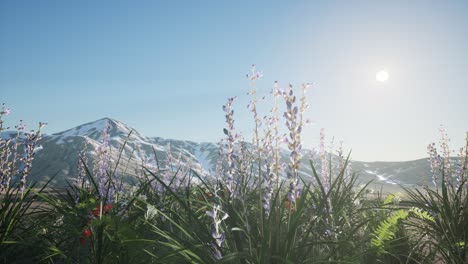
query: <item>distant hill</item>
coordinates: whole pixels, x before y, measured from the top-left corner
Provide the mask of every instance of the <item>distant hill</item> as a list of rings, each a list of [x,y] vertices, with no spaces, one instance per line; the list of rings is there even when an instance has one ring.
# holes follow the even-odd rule
[[[97,148],[101,143],[101,134],[108,121],[110,125],[110,143],[114,160],[118,158],[119,149],[126,143],[121,161],[120,171],[126,171],[125,175],[129,180],[136,176],[136,169],[140,166],[142,158],[152,155],[154,150],[159,161],[164,162],[166,158],[166,150],[169,145],[172,154],[203,177],[210,177],[214,175],[216,163],[218,159],[218,145],[210,142],[204,143],[145,136],[121,122],[110,118],[105,118],[81,125],[58,133],[43,136],[39,143],[42,147],[37,150],[30,180],[42,182],[57,174],[52,184],[58,186],[65,185],[67,181],[73,181],[77,174],[78,152],[86,146],[88,156],[92,158]],[[396,162],[370,162],[352,161],[352,170],[358,173],[360,182],[365,183],[372,180],[371,188],[379,189],[383,186],[387,190],[398,189],[399,184],[409,186],[427,184],[432,180],[428,159],[421,159],[412,161]],[[305,149],[301,174],[306,179],[311,179],[312,171],[309,164],[310,158],[319,169],[320,160],[316,152]],[[281,150],[282,160],[287,161],[289,153],[285,150]],[[8,137],[12,132],[3,132],[2,137]]]

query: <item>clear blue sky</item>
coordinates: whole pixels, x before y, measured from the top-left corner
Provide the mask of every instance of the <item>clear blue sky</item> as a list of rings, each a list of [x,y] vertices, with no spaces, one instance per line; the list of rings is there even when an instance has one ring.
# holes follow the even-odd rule
[[[344,140],[346,146],[353,149],[353,158],[359,160],[410,160],[426,156],[426,144],[437,139],[439,125],[444,124],[455,147],[461,147],[468,127],[467,107],[468,89],[468,1],[198,1],[9,1],[0,1],[0,100],[14,110],[8,120],[11,125],[23,118],[31,128],[39,121],[49,122],[46,133],[53,133],[107,116],[123,121],[146,135],[198,141],[215,141],[221,137],[224,119],[221,107],[229,96],[241,96],[236,103],[237,127],[248,137],[252,120],[245,108],[249,100],[245,93],[249,88],[245,75],[254,62],[265,74],[258,87],[260,93],[267,94],[276,79],[283,86],[305,82],[315,83],[309,94],[310,109],[306,115],[316,123],[305,131],[305,147],[312,148],[318,144],[319,128],[327,128],[327,135]],[[386,69],[391,76],[386,83],[377,83],[374,76],[379,69]]]

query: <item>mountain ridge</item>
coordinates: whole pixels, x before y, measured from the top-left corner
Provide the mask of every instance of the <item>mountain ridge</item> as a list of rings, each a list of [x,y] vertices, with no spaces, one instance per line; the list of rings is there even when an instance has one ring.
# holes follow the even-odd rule
[[[135,170],[144,159],[155,153],[158,158],[164,161],[168,147],[175,158],[180,159],[181,164],[193,167],[195,171],[206,178],[214,173],[218,157],[219,146],[211,142],[198,142],[186,140],[144,136],[135,129],[120,121],[113,118],[105,117],[53,134],[44,134],[39,143],[42,147],[36,154],[31,179],[41,182],[57,173],[54,184],[61,185],[67,181],[72,181],[76,172],[79,151],[85,147],[90,158],[94,155],[94,151],[100,146],[102,139],[101,135],[108,121],[110,126],[109,144],[113,149],[118,150],[126,143],[122,151],[125,160],[133,160],[130,169]],[[426,157],[416,160],[395,162],[391,161],[378,161],[372,162],[352,161],[353,171],[358,171],[360,182],[374,181],[373,185],[379,185],[394,186],[399,184],[408,185],[418,185],[430,182],[430,167]],[[307,159],[311,159],[317,165],[320,161],[316,151],[305,149],[304,161],[301,172],[303,176],[312,178],[312,171],[309,167]],[[281,150],[283,161],[288,161],[288,154],[287,150]],[[127,171],[130,177],[136,177],[132,171]]]

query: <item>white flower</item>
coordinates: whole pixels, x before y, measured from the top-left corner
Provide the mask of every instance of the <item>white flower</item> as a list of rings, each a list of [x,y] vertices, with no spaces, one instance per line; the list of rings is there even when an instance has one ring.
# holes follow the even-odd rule
[[[147,210],[145,214],[145,218],[146,220],[150,220],[154,218],[158,213],[157,208],[152,205],[148,204],[147,206]],[[145,198],[146,200],[146,197]]]

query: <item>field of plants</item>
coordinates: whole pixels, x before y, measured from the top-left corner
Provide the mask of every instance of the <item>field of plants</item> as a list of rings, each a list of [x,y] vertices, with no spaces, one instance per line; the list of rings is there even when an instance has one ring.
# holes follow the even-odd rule
[[[427,147],[431,162],[433,185],[414,189],[405,189],[405,194],[376,195],[368,196],[366,186],[358,182],[358,175],[350,170],[350,155],[346,155],[340,146],[334,153],[326,150],[322,139],[320,150],[321,165],[310,163],[313,172],[313,180],[303,180],[298,172],[302,159],[302,129],[308,122],[302,118],[307,106],[305,94],[309,84],[302,85],[300,94],[291,86],[281,90],[276,83],[272,92],[273,107],[266,117],[257,112],[259,102],[255,85],[261,74],[253,68],[248,77],[251,85],[249,109],[252,113],[254,124],[254,140],[247,143],[236,130],[234,110],[235,98],[230,98],[223,107],[226,123],[223,129],[224,137],[219,144],[219,160],[215,174],[208,178],[198,176],[192,169],[169,166],[170,153],[165,157],[151,156],[142,160],[139,178],[134,183],[122,182],[122,172],[117,170],[117,164],[124,161],[110,159],[108,128],[102,131],[102,143],[93,157],[87,157],[83,151],[77,163],[79,174],[67,189],[56,189],[48,185],[39,186],[28,181],[42,124],[37,131],[26,132],[22,124],[16,126],[17,136],[0,140],[0,263],[464,263],[468,263],[468,199],[467,146],[462,147],[457,158],[451,156],[447,141],[447,135],[443,134],[439,145],[432,144]],[[0,112],[0,132],[5,131],[4,120],[10,111],[4,105]],[[282,147],[290,153],[289,162],[283,163],[278,157]]]

